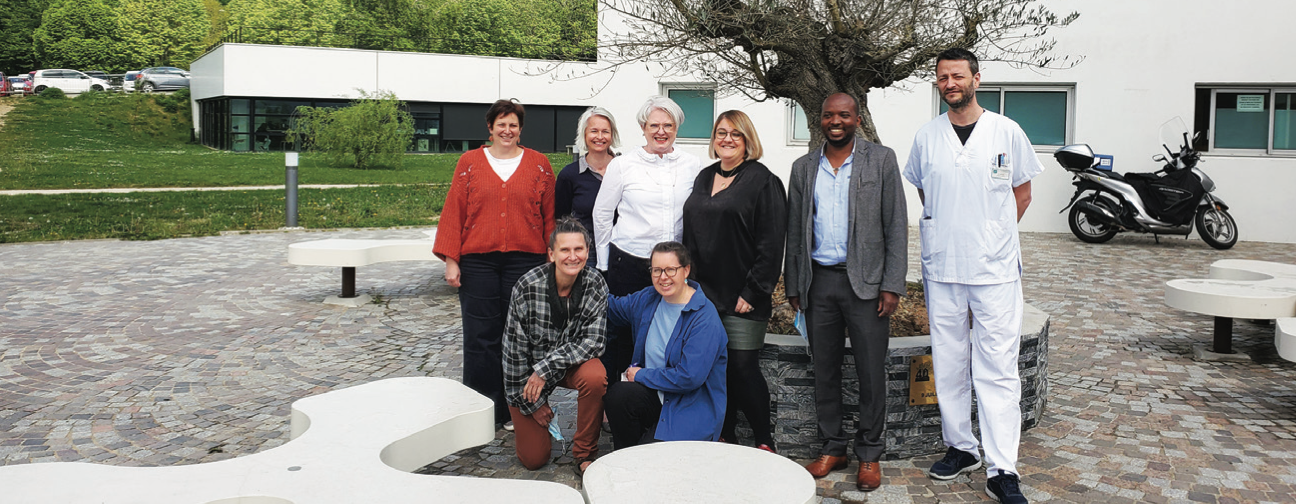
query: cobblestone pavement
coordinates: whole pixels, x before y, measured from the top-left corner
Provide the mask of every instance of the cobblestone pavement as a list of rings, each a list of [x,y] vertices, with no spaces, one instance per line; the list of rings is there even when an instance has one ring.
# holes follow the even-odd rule
[[[399,376],[460,376],[459,317],[455,292],[440,281],[440,263],[388,263],[358,269],[358,289],[375,296],[374,302],[354,309],[319,303],[340,288],[338,269],[286,265],[288,243],[325,238],[421,238],[419,229],[253,234],[146,242],[94,241],[0,245],[0,464],[83,461],[129,466],[195,464],[245,455],[287,442],[289,403],[302,397],[373,380]],[[1211,318],[1164,307],[1162,285],[1168,279],[1204,276],[1214,259],[1235,258],[1296,262],[1296,245],[1242,242],[1230,251],[1214,251],[1198,240],[1119,237],[1105,245],[1086,245],[1065,234],[1024,234],[1026,300],[1051,315],[1050,399],[1045,420],[1022,436],[1020,468],[1032,502],[1291,502],[1296,494],[1296,365],[1276,358],[1271,325],[1238,322],[1234,346],[1254,359],[1250,362],[1199,362],[1192,359],[1192,345],[1210,342]],[[884,463],[884,488],[867,495],[853,491],[852,466],[819,482],[824,502],[954,502],[985,501],[983,473],[936,484],[923,475],[935,456]],[[538,472],[525,471],[512,454],[511,434],[501,433],[493,443],[453,455],[422,470],[427,473],[550,480],[578,486],[569,454]],[[574,420],[574,395],[564,393],[556,403],[559,424],[570,434]],[[917,248],[909,254],[916,270]]]

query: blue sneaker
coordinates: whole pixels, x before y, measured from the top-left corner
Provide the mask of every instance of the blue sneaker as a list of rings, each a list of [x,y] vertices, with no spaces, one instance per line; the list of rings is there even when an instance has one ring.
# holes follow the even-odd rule
[[[950,480],[956,478],[959,474],[980,468],[982,464],[980,460],[973,454],[949,447],[944,457],[932,465],[928,472],[929,477],[939,480]]]
[[[991,497],[996,499],[1003,504],[1028,504],[1028,501],[1020,489],[1018,474],[1008,473],[1002,470],[998,470],[998,475],[987,479],[986,493]]]

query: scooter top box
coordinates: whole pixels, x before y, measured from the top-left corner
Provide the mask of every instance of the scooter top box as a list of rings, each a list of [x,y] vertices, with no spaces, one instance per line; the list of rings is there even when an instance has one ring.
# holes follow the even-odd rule
[[[1095,154],[1095,156],[1099,161],[1096,166],[1093,167],[1096,169],[1106,171],[1111,171],[1113,168],[1113,155]]]

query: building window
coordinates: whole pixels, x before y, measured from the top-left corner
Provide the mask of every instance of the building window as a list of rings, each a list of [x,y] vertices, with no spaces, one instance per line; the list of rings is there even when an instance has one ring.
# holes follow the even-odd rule
[[[1296,154],[1296,89],[1290,88],[1198,88],[1194,130],[1206,133],[1196,146],[1199,150],[1229,153],[1291,155]]]
[[[809,125],[804,108],[798,103],[792,102],[788,110],[788,145],[805,145],[809,143],[811,136]]]
[[[1061,146],[1070,143],[1072,137],[1074,104],[1073,100],[1074,86],[1031,86],[983,85],[976,91],[977,103],[987,110],[1002,114],[1018,123],[1035,146]],[[949,108],[940,97],[939,90],[935,90],[940,113],[946,112]]]
[[[711,131],[712,122],[715,117],[715,92],[714,88],[695,85],[665,85],[665,95],[677,103],[684,112],[685,119],[677,134],[678,139],[698,139],[709,140]]]

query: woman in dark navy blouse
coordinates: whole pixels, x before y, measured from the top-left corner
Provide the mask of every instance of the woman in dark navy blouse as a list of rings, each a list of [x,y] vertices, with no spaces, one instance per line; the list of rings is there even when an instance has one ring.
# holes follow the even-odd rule
[[[737,411],[741,410],[751,423],[757,448],[774,451],[770,420],[769,390],[758,364],[758,353],[762,346],[772,307],[771,296],[781,274],[786,224],[786,193],[782,181],[758,160],[762,154],[760,140],[750,119],[742,111],[730,110],[719,115],[711,135],[710,157],[720,160],[699,172],[683,210],[683,243],[695,256],[691,275],[718,311],[728,337],[728,365],[727,370],[728,404],[721,437],[728,442],[736,442],[734,430]]]
[[[619,136],[612,114],[600,107],[591,107],[584,112],[578,123],[578,130],[575,144],[580,154],[578,160],[564,167],[558,175],[555,188],[555,219],[572,214],[589,230],[593,230],[592,210],[600,188],[605,170],[615,155],[612,149],[619,146]],[[594,250],[590,250],[589,264],[597,264],[597,258]]]

